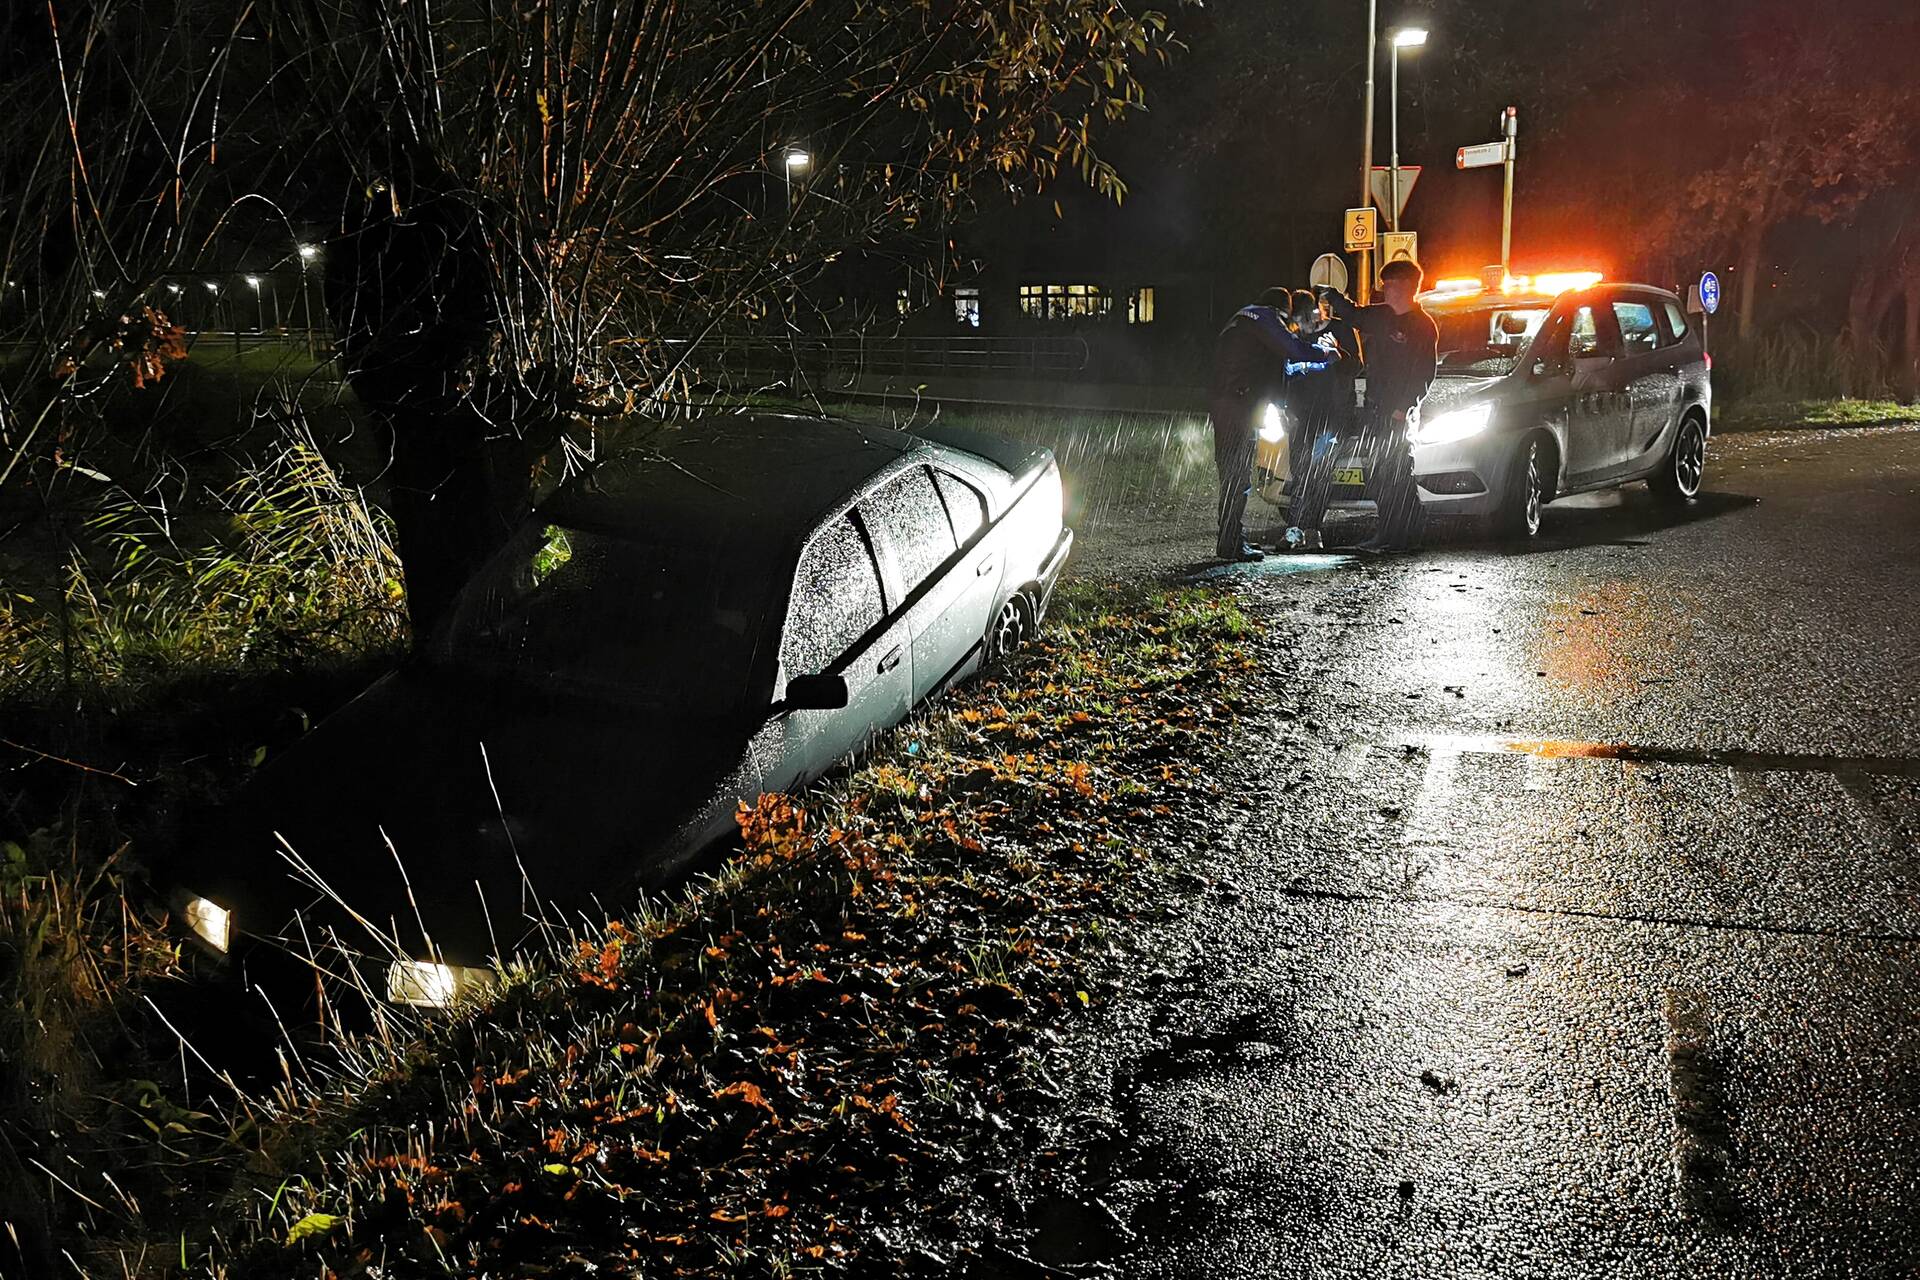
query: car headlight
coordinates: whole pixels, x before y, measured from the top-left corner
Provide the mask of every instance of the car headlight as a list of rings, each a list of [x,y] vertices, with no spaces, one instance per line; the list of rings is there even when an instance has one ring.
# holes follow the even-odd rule
[[[1285,438],[1284,418],[1278,404],[1269,402],[1264,407],[1258,432],[1259,438],[1269,443],[1277,442]]]
[[[1425,445],[1453,442],[1473,436],[1485,430],[1490,424],[1493,408],[1489,401],[1441,414],[1421,422],[1415,429],[1412,436],[1413,443]]]
[[[387,999],[392,1002],[426,1008],[448,1008],[465,996],[484,990],[492,985],[494,975],[488,969],[449,965],[432,962],[403,960],[393,962],[389,967],[387,979]]]
[[[228,953],[231,940],[232,913],[210,900],[196,896],[188,896],[181,907],[182,916],[189,928],[203,941],[222,954]]]

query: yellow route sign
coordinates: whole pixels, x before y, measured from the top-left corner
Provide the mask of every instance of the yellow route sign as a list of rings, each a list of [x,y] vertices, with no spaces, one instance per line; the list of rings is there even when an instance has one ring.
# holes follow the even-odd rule
[[[1361,208],[1351,208],[1346,211],[1344,223],[1344,247],[1348,250],[1359,250],[1372,249],[1377,244],[1378,212],[1373,207]]]

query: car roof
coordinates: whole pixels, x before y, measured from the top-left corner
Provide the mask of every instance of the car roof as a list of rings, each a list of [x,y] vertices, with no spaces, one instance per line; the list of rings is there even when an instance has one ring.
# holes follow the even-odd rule
[[[1496,310],[1524,307],[1551,308],[1559,299],[1571,296],[1612,296],[1624,292],[1645,292],[1678,302],[1678,295],[1659,286],[1630,282],[1602,281],[1582,290],[1568,290],[1552,294],[1537,291],[1495,292],[1478,291],[1449,296],[1422,298],[1422,305],[1431,313],[1437,315],[1462,314],[1480,310]]]
[[[910,453],[933,450],[915,437],[886,428],[840,420],[792,415],[720,415],[669,424],[630,444],[585,475],[566,485],[539,507],[542,518],[566,527],[667,542],[709,546],[739,542],[797,545],[820,520],[848,502],[885,467]]]

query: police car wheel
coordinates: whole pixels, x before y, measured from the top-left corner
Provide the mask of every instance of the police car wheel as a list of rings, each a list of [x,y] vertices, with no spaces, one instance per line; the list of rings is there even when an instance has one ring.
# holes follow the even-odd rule
[[[1706,432],[1697,418],[1690,416],[1683,420],[1667,458],[1650,482],[1650,487],[1663,499],[1683,505],[1697,496],[1703,479],[1707,448]]]
[[[1493,519],[1494,531],[1498,536],[1523,539],[1535,536],[1540,530],[1542,509],[1547,499],[1545,474],[1547,461],[1539,439],[1535,437],[1522,441],[1509,471],[1500,506]]]

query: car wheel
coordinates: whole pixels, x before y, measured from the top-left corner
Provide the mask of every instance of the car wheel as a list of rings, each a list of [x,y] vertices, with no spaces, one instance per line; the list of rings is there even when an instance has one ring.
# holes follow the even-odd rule
[[[1668,456],[1661,468],[1650,480],[1650,486],[1657,495],[1671,502],[1686,503],[1697,497],[1703,479],[1707,448],[1707,434],[1699,418],[1689,416],[1683,420]]]
[[[987,660],[994,661],[1002,659],[1024,646],[1032,637],[1031,613],[1024,593],[1017,592],[1004,603],[991,624],[986,639]]]
[[[1521,443],[1509,471],[1499,507],[1493,519],[1494,531],[1498,536],[1523,539],[1535,536],[1540,529],[1542,509],[1548,499],[1547,486],[1548,454],[1536,435]]]

